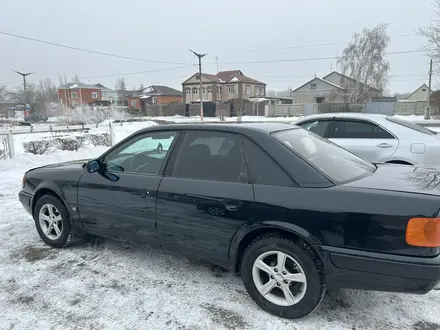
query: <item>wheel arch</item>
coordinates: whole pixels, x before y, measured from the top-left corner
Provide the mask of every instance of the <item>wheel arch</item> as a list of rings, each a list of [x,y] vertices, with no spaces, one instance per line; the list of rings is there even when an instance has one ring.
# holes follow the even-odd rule
[[[271,233],[274,234],[278,234],[281,236],[305,243],[322,261],[322,255],[316,246],[320,242],[311,236],[307,231],[300,227],[293,225],[287,226],[271,224],[261,224],[250,228],[248,226],[247,230],[238,231],[231,242],[229,252],[230,264],[229,266],[232,271],[239,272],[242,258],[246,249],[254,240],[263,235]]]
[[[69,212],[66,201],[64,200],[62,192],[58,189],[57,188],[50,185],[46,185],[39,187],[34,193],[31,204],[32,215],[35,211],[35,207],[37,203],[40,198],[46,195],[50,195],[55,197],[56,198],[65,206],[68,211]]]

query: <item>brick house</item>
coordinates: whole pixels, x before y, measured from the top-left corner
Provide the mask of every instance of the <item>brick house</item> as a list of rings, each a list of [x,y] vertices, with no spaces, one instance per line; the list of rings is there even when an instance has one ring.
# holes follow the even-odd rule
[[[62,106],[72,108],[81,105],[85,105],[89,103],[101,100],[102,96],[101,88],[94,85],[90,85],[82,83],[69,83],[58,88],[58,93],[59,101]]]
[[[151,105],[155,104],[159,104],[164,105],[172,103],[182,103],[183,99],[181,91],[166,86],[158,85],[151,85],[129,96],[128,97],[128,107],[133,108],[139,109],[143,107],[148,104]]]
[[[228,71],[221,71],[214,75],[212,74],[202,73],[202,90],[201,92],[203,101],[210,101],[214,102],[219,101],[227,101],[233,99],[245,99],[263,97],[266,95],[266,85],[265,83],[249,77],[243,74],[241,70],[230,70]],[[199,90],[200,88],[200,78],[198,73],[196,73],[182,83],[184,103],[200,102]]]

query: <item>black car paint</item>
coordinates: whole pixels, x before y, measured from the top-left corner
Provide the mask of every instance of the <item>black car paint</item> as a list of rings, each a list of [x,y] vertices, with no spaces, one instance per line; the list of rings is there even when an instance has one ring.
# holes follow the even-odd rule
[[[375,173],[363,179],[336,186],[323,175],[268,134],[274,130],[291,129],[291,125],[274,124],[256,125],[173,125],[142,130],[122,141],[118,146],[135,135],[158,130],[217,130],[238,133],[257,143],[292,177],[292,187],[266,186],[250,183],[229,183],[172,178],[172,169],[181,144],[181,137],[170,151],[168,162],[161,175],[153,176],[132,177],[128,174],[113,173],[121,178],[115,181],[105,179],[105,173],[88,173],[83,162],[73,162],[42,167],[27,172],[20,198],[26,208],[27,196],[32,196],[31,206],[42,189],[51,190],[61,198],[69,210],[76,232],[89,232],[105,236],[158,244],[169,249],[202,258],[235,271],[243,248],[241,242],[249,242],[248,238],[267,230],[279,230],[296,235],[311,245],[325,264],[327,286],[395,291],[426,292],[433,288],[440,279],[440,250],[436,248],[421,248],[408,245],[405,241],[405,231],[408,220],[413,217],[432,217],[438,214],[440,207],[440,192],[435,184],[436,172],[395,165],[379,166]],[[393,269],[404,267],[417,269],[409,275],[402,275]],[[430,274],[424,274],[423,267],[430,270]],[[210,207],[218,210],[213,213],[208,211]]]

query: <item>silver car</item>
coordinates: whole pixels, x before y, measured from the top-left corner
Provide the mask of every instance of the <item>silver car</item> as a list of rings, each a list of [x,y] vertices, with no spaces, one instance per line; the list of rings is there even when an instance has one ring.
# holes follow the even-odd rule
[[[330,140],[364,159],[374,163],[391,163],[404,164],[432,168],[440,168],[440,136],[436,132],[408,121],[403,120],[396,117],[377,114],[345,113],[328,113],[323,114],[307,116],[292,123]]]

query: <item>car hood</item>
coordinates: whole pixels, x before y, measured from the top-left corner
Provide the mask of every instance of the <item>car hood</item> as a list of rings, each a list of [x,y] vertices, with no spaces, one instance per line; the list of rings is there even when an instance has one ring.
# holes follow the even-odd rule
[[[377,170],[371,175],[358,180],[343,185],[349,187],[382,190],[396,191],[434,195],[440,196],[440,172],[435,169],[431,169],[409,166],[411,165],[382,164],[377,164]]]
[[[88,159],[80,159],[82,160],[78,160],[72,161],[59,163],[44,165],[46,166],[37,167],[30,170],[29,171],[39,170],[56,169],[54,170],[61,169],[59,170],[70,169],[78,169],[84,167],[82,166],[90,160]]]

